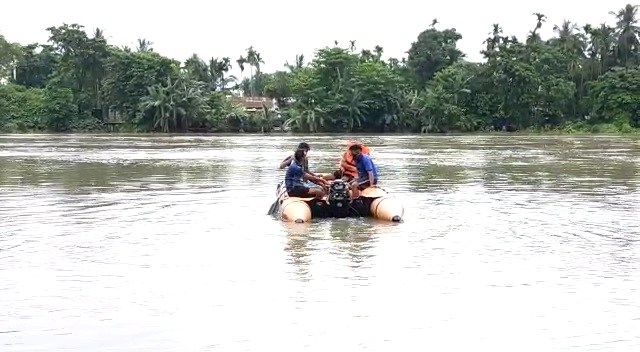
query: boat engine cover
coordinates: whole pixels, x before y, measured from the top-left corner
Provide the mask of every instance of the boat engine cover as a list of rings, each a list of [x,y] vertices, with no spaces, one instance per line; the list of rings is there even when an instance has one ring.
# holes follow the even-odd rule
[[[348,217],[350,210],[350,204],[349,187],[347,183],[342,180],[335,180],[331,185],[329,190],[329,194],[327,200],[329,204],[330,210],[334,217]]]

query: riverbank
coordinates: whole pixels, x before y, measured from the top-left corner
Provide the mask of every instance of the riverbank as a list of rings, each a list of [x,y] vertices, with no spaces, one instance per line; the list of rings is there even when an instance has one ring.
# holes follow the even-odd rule
[[[513,135],[589,135],[593,134],[614,135],[630,135],[640,134],[640,129],[632,127],[628,125],[617,126],[613,124],[565,124],[567,125],[551,128],[530,128],[512,131],[501,131],[491,130],[467,132],[456,131],[433,133],[407,132],[385,132],[373,133],[379,135],[427,135],[432,136],[449,135],[494,135],[498,134]],[[182,132],[172,132],[166,133],[160,132],[138,131],[127,127],[117,131],[109,131],[105,128],[101,129],[75,130],[63,132],[59,131],[27,130],[22,131],[14,130],[4,130],[0,129],[0,134],[52,134],[56,135],[69,134],[94,134],[117,135],[164,135],[168,136],[177,135],[311,135],[315,136],[344,134],[353,135],[368,135],[373,132],[353,132],[349,133],[331,132],[320,132],[312,133],[306,132],[284,131],[278,129],[274,129],[270,131],[262,132],[258,130],[251,130],[245,131],[241,130],[217,129]]]

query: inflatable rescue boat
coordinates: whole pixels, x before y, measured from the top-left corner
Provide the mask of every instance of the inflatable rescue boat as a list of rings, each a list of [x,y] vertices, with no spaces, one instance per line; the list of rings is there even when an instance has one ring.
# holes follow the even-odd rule
[[[403,222],[404,210],[403,204],[397,199],[378,186],[366,188],[360,192],[360,197],[351,200],[351,192],[347,183],[341,180],[335,180],[330,186],[328,195],[322,199],[310,198],[289,197],[283,182],[279,183],[276,189],[277,199],[268,213],[286,222],[305,223],[314,218],[336,218],[359,217],[371,217],[392,222]]]

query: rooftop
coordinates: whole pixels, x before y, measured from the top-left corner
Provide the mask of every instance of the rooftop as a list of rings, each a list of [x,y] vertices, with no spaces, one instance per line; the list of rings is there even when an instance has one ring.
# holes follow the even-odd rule
[[[239,97],[235,96],[237,97],[232,97],[232,99],[238,102],[248,109],[262,109],[263,105],[270,109],[274,108],[274,103],[272,99],[265,97]]]

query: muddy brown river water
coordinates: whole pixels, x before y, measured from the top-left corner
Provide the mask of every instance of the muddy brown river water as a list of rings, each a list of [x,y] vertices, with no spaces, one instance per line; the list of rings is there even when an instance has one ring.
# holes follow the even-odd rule
[[[405,201],[407,218],[403,224],[387,224],[366,219],[324,220],[305,225],[285,225],[265,215],[284,172],[275,167],[303,139],[311,144],[311,168],[322,172],[333,168],[348,136],[228,136],[0,135],[0,351],[182,352],[201,351],[519,351],[640,351],[640,140],[632,137],[600,136],[363,136],[379,166],[382,185]]]

